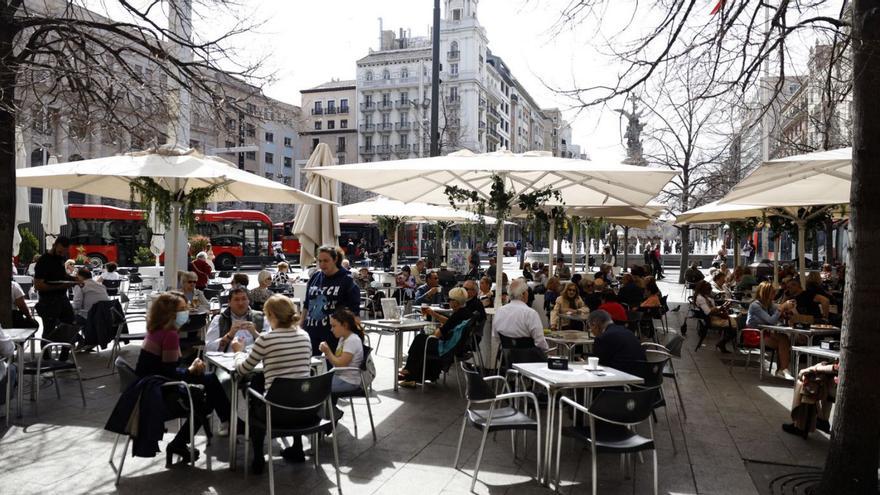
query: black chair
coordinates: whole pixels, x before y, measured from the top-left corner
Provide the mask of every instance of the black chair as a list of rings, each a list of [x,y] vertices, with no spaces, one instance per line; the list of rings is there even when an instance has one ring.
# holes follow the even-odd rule
[[[135,340],[143,340],[147,337],[147,332],[130,332],[127,325],[136,323],[146,325],[146,315],[140,314],[121,315],[114,308],[114,317],[118,322],[108,362],[108,368],[112,366],[119,353],[121,347],[120,342],[125,342],[126,344],[130,341]]]
[[[204,386],[196,384],[191,384],[181,381],[167,381],[160,386],[163,388],[175,388],[182,387],[186,392],[189,416],[189,423],[190,427],[189,436],[191,466],[195,465],[194,441],[195,435],[194,409],[192,398],[192,390],[197,389],[202,390]],[[131,365],[119,356],[115,361],[115,368],[119,377],[119,390],[120,394],[140,379],[135,372]],[[122,453],[118,469],[114,464],[114,458],[119,439],[123,435],[117,435],[112,448],[108,462],[116,475],[115,485],[119,485],[126,455],[131,441],[131,436],[128,436]],[[178,419],[180,418],[167,418],[167,420]]]
[[[118,294],[120,286],[122,281],[120,278],[116,280],[102,280],[102,285],[106,288],[108,296],[114,296]]]
[[[323,409],[327,417],[332,417],[332,404],[331,397],[333,370],[323,374],[304,378],[275,378],[269,391],[263,394],[249,387],[246,397],[245,444],[249,444],[251,419],[249,413],[251,397],[266,405],[265,419],[257,417],[253,418],[255,424],[264,428],[269,452],[269,472],[270,494],[274,495],[274,468],[272,460],[272,438],[297,435],[312,435],[315,467],[319,466],[318,454],[319,450],[318,440],[321,433],[332,433],[332,440],[338,491],[341,493],[341,482],[339,470],[338,449],[335,421],[326,419],[319,416]],[[314,422],[289,428],[272,428],[273,415],[284,415],[286,412],[297,412],[304,416],[314,415]],[[247,474],[249,448],[245,447],[245,469]]]
[[[231,271],[222,270],[217,273],[217,278],[224,279],[229,279],[233,276]]]
[[[367,363],[373,349],[365,344],[363,347],[363,360],[360,367],[333,367],[334,372],[345,371],[358,372],[361,382],[361,389],[354,390],[349,392],[337,392],[332,394],[336,399],[341,398],[348,399],[351,408],[352,416],[352,421],[354,425],[354,436],[358,438],[358,430],[353,398],[360,397],[365,398],[374,444],[377,440],[374,423],[372,415],[369,392],[371,388],[366,379],[367,369]]]
[[[428,345],[431,340],[440,340],[432,335],[427,337],[423,351],[422,381],[421,382],[422,392],[424,392],[426,383],[425,376],[426,367],[428,362],[439,362],[440,367],[443,374],[444,386],[450,370],[455,363],[471,359],[472,354],[468,351],[472,337],[475,319],[466,320],[466,325],[455,348],[441,356],[428,355],[427,351]],[[459,391],[459,396],[461,396],[462,390],[460,377],[456,374]]]
[[[535,431],[537,436],[536,446],[537,452],[536,479],[540,477],[542,462],[542,448],[540,412],[536,396],[530,391],[510,392],[506,377],[492,376],[483,377],[471,364],[461,362],[461,368],[467,378],[467,390],[466,394],[467,404],[461,428],[453,467],[457,470],[465,428],[469,424],[482,432],[482,437],[471,484],[472,493],[478,476],[487,437],[490,432],[510,431],[514,458],[516,455],[515,431]],[[490,388],[488,384],[495,381],[501,382],[505,393],[498,394]],[[535,414],[535,419],[528,415],[528,399],[531,399]],[[518,408],[516,399],[525,398],[523,409]],[[476,409],[474,405],[488,405],[488,409]]]
[[[656,396],[656,390],[623,391],[606,389],[594,398],[590,406],[586,407],[565,396],[560,397],[556,445],[556,482],[558,490],[560,467],[562,436],[565,435],[585,442],[591,448],[592,474],[592,494],[597,494],[597,454],[602,453],[619,454],[623,456],[647,450],[653,450],[654,495],[658,493],[657,455],[653,435],[653,424],[648,420],[650,437],[645,437],[637,433],[633,427],[646,421],[652,413]],[[580,426],[562,427],[566,405],[571,406],[575,414],[579,411],[589,416],[589,426]]]
[[[128,278],[128,286],[126,292],[130,294],[132,291],[136,291],[139,296],[142,295],[142,285],[143,281],[141,276],[136,272],[132,272]]]
[[[43,351],[49,351],[49,358],[45,360],[43,352],[37,354],[37,360],[26,362],[22,371],[22,375],[32,375],[32,392],[35,402],[35,414],[38,414],[40,391],[39,380],[44,373],[52,373],[52,378],[54,382],[58,399],[61,398],[60,386],[57,376],[58,371],[74,370],[76,372],[82,399],[83,407],[87,407],[80,370],[73,349],[73,343],[79,332],[79,327],[64,323],[59,323],[52,335],[58,340],[52,341],[40,338],[34,339],[40,342]],[[69,349],[69,360],[60,360],[58,355],[60,349]]]
[[[509,368],[515,363],[523,363],[542,362],[546,361],[546,357],[545,353],[535,346],[534,340],[530,337],[514,338],[508,337],[499,333],[499,348],[496,357],[495,369],[501,372],[505,366]]]
[[[685,339],[681,335],[675,334],[670,334],[667,338],[663,345],[651,342],[643,342],[642,345],[646,351],[661,351],[666,353],[671,357],[663,371],[663,377],[672,379],[674,384],[679,403],[679,407],[685,420],[687,417],[682,395],[677,380],[677,374],[675,370],[673,360],[681,358],[681,350]]]

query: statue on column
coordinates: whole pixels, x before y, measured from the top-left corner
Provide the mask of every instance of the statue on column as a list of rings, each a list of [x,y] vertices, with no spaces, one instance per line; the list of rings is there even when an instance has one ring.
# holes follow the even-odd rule
[[[627,144],[627,157],[622,163],[643,166],[647,165],[647,161],[643,157],[643,153],[642,142],[640,136],[645,124],[640,122],[641,113],[637,109],[637,97],[633,96],[631,99],[632,103],[632,111],[630,112],[623,108],[614,110],[627,119],[627,126],[625,135]]]

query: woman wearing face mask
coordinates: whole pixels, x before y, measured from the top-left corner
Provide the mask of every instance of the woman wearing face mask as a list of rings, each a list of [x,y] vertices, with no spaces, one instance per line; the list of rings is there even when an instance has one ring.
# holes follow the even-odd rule
[[[152,375],[159,375],[174,381],[181,380],[191,383],[204,385],[204,393],[198,390],[192,390],[192,397],[195,407],[195,432],[203,426],[203,422],[213,410],[222,422],[218,434],[228,434],[229,426],[230,404],[222,387],[214,374],[205,372],[205,364],[198,358],[187,368],[179,368],[181,354],[179,343],[179,328],[188,321],[189,317],[186,301],[180,292],[167,292],[160,295],[151,305],[147,320],[147,334],[136,365],[136,374],[141,378]],[[187,422],[165,449],[169,460],[176,454],[188,462],[190,458],[188,443],[189,426]],[[188,416],[181,410],[186,401],[185,397],[181,402],[179,394],[184,393],[175,388],[163,389],[166,406],[171,417]],[[198,451],[194,452],[198,459]]]

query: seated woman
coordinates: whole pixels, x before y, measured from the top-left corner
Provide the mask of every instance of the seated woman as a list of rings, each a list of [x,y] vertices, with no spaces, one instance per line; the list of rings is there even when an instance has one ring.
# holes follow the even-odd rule
[[[544,302],[544,310],[549,313],[554,308],[561,289],[561,283],[558,277],[550,277],[546,284],[546,290],[544,294],[545,299]]]
[[[594,311],[601,305],[601,289],[596,291],[596,284],[592,277],[584,277],[579,284],[581,289],[580,296],[591,312]],[[598,285],[603,285],[600,281]]]
[[[259,362],[263,362],[263,374],[256,374],[249,387],[261,392],[270,390],[275,378],[294,378],[309,377],[310,371],[311,345],[309,335],[298,326],[299,316],[291,299],[277,293],[268,299],[263,308],[264,315],[273,331],[259,335],[248,354],[244,353],[244,343],[237,339],[232,342],[231,346],[235,354],[236,371],[244,376],[250,374]],[[314,424],[315,416],[273,408],[272,415],[273,426],[280,428]],[[250,434],[254,457],[251,467],[254,473],[261,473],[265,465],[263,450],[266,431],[254,427]],[[294,439],[294,446],[282,450],[282,456],[289,461],[304,462],[301,436],[297,435]],[[256,418],[265,418],[265,406],[261,401],[251,400],[249,415]]]
[[[523,268],[522,273],[523,278],[528,281],[533,281],[534,279],[534,275],[532,271],[530,262],[527,261],[523,263]]]
[[[232,275],[230,284],[231,288],[243,288],[247,291],[249,284],[249,279],[248,274],[239,272]]]
[[[279,286],[286,286],[290,285],[291,281],[289,270],[289,264],[283,261],[276,264],[277,271],[272,280],[272,285]]]
[[[398,376],[401,386],[412,387],[418,382],[429,381],[435,381],[439,376],[441,370],[440,363],[436,360],[429,361],[425,367],[425,377],[422,376],[423,354],[427,344],[427,355],[437,357],[445,357],[454,350],[460,340],[463,328],[459,328],[460,324],[469,320],[472,316],[466,307],[468,297],[466,289],[458,287],[451,290],[448,295],[450,307],[453,312],[443,325],[432,334],[438,339],[429,339],[425,333],[420,333],[415,336],[409,348],[405,366],[400,370]]]
[[[401,304],[405,301],[414,299],[416,284],[415,278],[412,274],[411,269],[408,265],[404,265],[400,273],[395,277],[396,285],[395,296]]]
[[[319,343],[319,349],[324,355],[327,361],[335,368],[346,367],[359,368],[364,360],[364,338],[363,331],[357,322],[356,317],[352,311],[345,307],[338,307],[330,317],[331,330],[338,341],[335,351],[325,342]],[[342,371],[337,370],[333,375],[332,390],[334,394],[352,392],[361,389],[362,384],[359,372],[346,370]],[[337,417],[341,416],[342,411],[336,410]],[[337,403],[335,394],[332,402]]]
[[[259,286],[249,291],[249,299],[252,306],[253,307],[261,308],[264,303],[274,294],[267,288],[272,284],[272,275],[268,270],[263,270],[258,273],[257,279]]]
[[[808,434],[817,429],[826,433],[831,434],[829,420],[838,382],[839,362],[823,362],[800,371],[795,384],[791,414],[792,423],[782,425],[782,431],[807,438]]]
[[[118,265],[114,262],[109,262],[104,265],[104,272],[95,279],[98,283],[102,283],[106,280],[109,281],[113,281],[120,280],[121,277],[117,270],[118,270]]]
[[[612,265],[607,263],[602,263],[600,266],[598,271],[595,275],[595,279],[602,279],[606,285],[610,285],[613,282]]]
[[[493,282],[489,277],[485,276],[480,279],[479,284],[478,299],[484,307],[492,307],[494,304],[494,296],[492,291],[491,286]]]
[[[758,284],[757,280],[751,272],[750,268],[744,266],[740,266],[735,269],[731,278],[728,282],[728,286],[733,287],[738,292],[750,292],[754,286]]]
[[[557,298],[550,315],[550,329],[582,329],[584,324],[563,317],[562,315],[587,315],[590,311],[579,295],[578,286],[573,282],[568,282],[560,294]]]
[[[712,277],[711,289],[713,296],[719,299],[733,299],[733,295],[726,281],[728,277],[725,273],[720,270],[716,271]]]
[[[186,301],[188,310],[203,311],[207,312],[210,308],[210,303],[204,295],[202,291],[196,288],[198,277],[196,273],[192,272],[178,272],[178,287]]]
[[[777,325],[782,317],[794,309],[791,300],[777,307],[773,302],[775,291],[770,282],[762,282],[758,287],[754,301],[749,305],[746,326],[757,329],[761,325]],[[766,347],[777,350],[779,363],[776,373],[777,378],[793,379],[789,372],[791,343],[788,335],[771,332],[764,332],[763,336]]]
[[[147,319],[147,334],[137,361],[135,372],[141,378],[152,375],[159,375],[174,381],[182,380],[191,383],[204,385],[204,393],[198,390],[191,390],[195,408],[195,421],[194,428],[196,432],[204,426],[203,422],[213,410],[220,419],[221,425],[218,434],[225,435],[229,432],[230,404],[224,390],[214,374],[205,372],[205,364],[198,358],[187,368],[177,368],[181,358],[178,330],[189,318],[186,300],[178,292],[167,292],[160,295],[151,305]],[[169,460],[176,454],[188,462],[190,458],[188,443],[189,431],[188,419],[165,450]],[[172,417],[188,417],[188,410],[184,409],[186,401],[180,397],[181,391],[176,388],[165,388],[163,392],[167,409]]]
[[[642,301],[639,307],[642,308],[655,310],[661,308],[662,304],[661,300],[662,296],[661,292],[655,281],[651,278],[646,284],[645,292],[647,296],[645,300]]]
[[[736,319],[729,314],[727,310],[728,305],[716,306],[712,294],[712,286],[703,279],[695,285],[694,292],[694,303],[708,318],[710,327],[723,329],[723,336],[715,346],[721,353],[731,353],[726,347],[726,344],[735,338],[737,325]]]

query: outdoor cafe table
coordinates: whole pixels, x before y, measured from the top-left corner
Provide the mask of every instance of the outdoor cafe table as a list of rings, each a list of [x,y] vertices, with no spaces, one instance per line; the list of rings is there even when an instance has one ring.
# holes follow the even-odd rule
[[[31,345],[32,355],[35,350],[35,342],[32,340],[38,329],[34,328],[11,328],[2,330],[3,334],[10,338],[16,348],[17,354],[17,371],[18,375],[17,392],[17,417],[21,417],[23,404],[22,401],[22,371],[24,368],[24,344],[31,340]],[[9,425],[10,417],[10,397],[7,392],[5,411],[6,417],[6,424]],[[7,391],[9,393],[10,376],[7,374]],[[7,368],[8,373],[12,372]]]
[[[820,328],[800,329],[787,326],[769,325],[760,325],[758,328],[760,336],[760,353],[762,360],[765,352],[765,343],[762,336],[764,332],[771,332],[784,333],[792,337],[792,342],[796,336],[806,336],[808,340],[808,347],[814,347],[814,337],[819,336],[826,336],[839,334],[841,329],[837,327],[825,328]],[[763,380],[763,363],[761,363],[759,374],[759,379]],[[811,364],[811,357],[808,363]]]
[[[568,356],[570,362],[573,358],[572,354],[574,347],[580,345],[593,345],[593,340],[592,335],[588,332],[577,330],[565,330],[563,331],[555,331],[545,335],[545,339],[549,342],[565,346]]]
[[[231,471],[236,468],[236,448],[238,421],[238,392],[239,386],[242,376],[238,373],[234,371],[235,367],[235,353],[211,352],[206,352],[204,356],[207,363],[214,368],[222,369],[230,375],[232,379],[232,389],[230,395],[230,415],[229,436],[228,440],[229,446],[229,462]],[[323,356],[311,356],[310,366],[314,372],[321,373],[325,368],[326,363]],[[263,369],[263,363],[259,362],[252,372],[256,373],[262,373]]]
[[[397,375],[402,357],[402,334],[406,332],[416,332],[421,330],[430,325],[434,325],[434,322],[424,320],[404,319],[399,320],[365,320],[361,322],[365,331],[393,333],[395,345],[394,358],[393,389],[396,393],[398,390],[398,384]]]
[[[567,389],[589,389],[603,387],[615,387],[643,383],[643,379],[606,366],[601,367],[600,371],[587,371],[584,365],[570,363],[569,370],[550,370],[546,362],[537,363],[514,363],[512,367],[523,376],[543,386],[548,391],[548,402],[546,418],[546,424],[544,466],[542,472],[546,471],[544,478],[545,486],[549,481],[553,440],[552,435],[556,404],[560,392]]]
[[[840,351],[834,350],[824,349],[819,346],[792,346],[792,351],[795,355],[795,364],[794,375],[797,376],[799,371],[798,366],[798,360],[801,354],[806,354],[809,356],[815,356],[817,357],[835,360],[839,359],[840,355]]]

